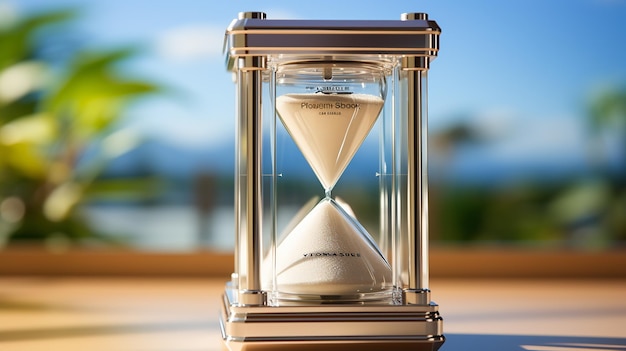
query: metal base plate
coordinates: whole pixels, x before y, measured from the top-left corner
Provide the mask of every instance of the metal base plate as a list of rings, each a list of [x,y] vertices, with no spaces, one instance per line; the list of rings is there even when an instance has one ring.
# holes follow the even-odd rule
[[[225,350],[234,351],[279,351],[340,350],[379,351],[385,348],[390,350],[431,351],[438,350],[445,340],[442,330],[442,320],[436,304],[424,305],[363,305],[359,304],[282,306],[240,306],[234,303],[233,291],[227,287],[224,297],[220,319],[220,323]]]

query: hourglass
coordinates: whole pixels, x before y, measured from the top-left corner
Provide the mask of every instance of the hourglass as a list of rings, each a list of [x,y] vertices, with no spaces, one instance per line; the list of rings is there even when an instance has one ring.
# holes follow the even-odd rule
[[[320,61],[316,62],[278,65],[276,69],[276,110],[282,123],[312,169],[324,189],[324,197],[276,246],[276,287],[278,299],[300,301],[365,301],[373,299],[391,298],[392,276],[391,267],[371,236],[352,214],[348,204],[340,205],[332,196],[332,191],[343,172],[375,124],[382,109],[386,92],[384,65],[349,62],[345,63]]]
[[[404,14],[400,21],[270,20],[261,12],[242,13],[227,29],[225,46],[228,69],[234,73],[237,90],[237,130],[235,178],[235,271],[225,290],[220,322],[224,344],[228,350],[346,350],[379,350],[383,347],[399,350],[436,350],[443,344],[442,320],[437,305],[431,301],[428,285],[428,245],[426,147],[426,80],[430,62],[437,54],[440,28],[423,13]],[[355,181],[356,176],[379,187],[375,197],[345,197],[337,195]],[[355,155],[374,163],[367,170],[354,172]],[[372,202],[376,213],[355,211],[354,206]],[[294,170],[297,163],[306,172],[300,173]],[[376,152],[371,151],[372,140],[377,143]],[[352,170],[351,179],[345,179],[347,170]]]

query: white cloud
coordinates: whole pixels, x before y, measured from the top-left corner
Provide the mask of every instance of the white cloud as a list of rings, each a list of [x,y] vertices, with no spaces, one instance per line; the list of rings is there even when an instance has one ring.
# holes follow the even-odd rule
[[[224,28],[207,25],[189,25],[180,27],[173,28],[161,34],[157,39],[156,45],[159,54],[167,59],[175,61],[188,61],[203,60],[208,58],[221,57],[224,37]]]

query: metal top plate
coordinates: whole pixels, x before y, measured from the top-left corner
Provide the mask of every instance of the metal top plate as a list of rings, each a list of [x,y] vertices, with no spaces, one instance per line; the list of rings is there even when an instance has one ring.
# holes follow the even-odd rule
[[[379,55],[412,56],[435,58],[439,49],[439,36],[441,31],[436,22],[425,19],[385,20],[374,20],[370,21],[358,20],[274,20],[264,19],[263,13],[248,13],[262,18],[247,18],[245,13],[238,19],[234,20],[226,31],[224,51],[226,55],[227,66],[230,70],[234,65],[234,59],[242,57],[280,55],[332,56],[351,55]]]

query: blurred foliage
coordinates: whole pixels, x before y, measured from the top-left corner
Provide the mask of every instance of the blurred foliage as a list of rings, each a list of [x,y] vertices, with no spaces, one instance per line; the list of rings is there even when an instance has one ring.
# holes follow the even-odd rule
[[[51,37],[45,35],[51,27],[69,24],[77,15],[74,11],[53,11],[29,16],[0,27],[0,246],[7,241],[32,239],[69,243],[103,238],[81,217],[80,206],[95,195],[100,195],[105,188],[108,194],[148,194],[154,190],[154,183],[145,179],[109,180],[105,183],[97,177],[110,160],[128,151],[141,142],[131,131],[122,129],[117,125],[129,104],[144,96],[158,92],[160,88],[152,82],[131,78],[120,72],[119,65],[136,53],[131,49],[117,49],[93,51],[77,47],[71,58],[57,65],[40,57],[38,50]],[[88,149],[94,149],[95,144],[96,156],[83,157]]]
[[[433,194],[434,207],[432,224],[433,236],[440,241],[445,243],[466,244],[471,243],[544,247],[606,248],[626,240],[626,222],[623,215],[624,204],[623,189],[613,195],[605,182],[589,180],[580,182],[572,181],[561,185],[540,182],[502,187],[441,187],[440,191]]]
[[[613,88],[602,92],[592,100],[590,104],[589,119],[590,125],[593,131],[597,132],[603,129],[614,127],[621,128],[622,133],[626,133],[626,87],[620,87],[618,88]]]
[[[626,241],[626,87],[609,89],[593,97],[589,103],[589,108],[585,116],[589,132],[588,139],[590,172],[583,174],[572,174],[569,178],[556,180],[531,179],[518,183],[478,185],[448,182],[435,185],[431,195],[431,228],[433,238],[441,243],[452,244],[481,244],[573,247],[591,249],[605,249],[610,247],[623,246]],[[444,130],[433,136],[433,142],[437,148],[450,154],[456,145],[480,142],[475,133],[468,132],[468,128],[461,126],[453,126],[448,130]],[[608,146],[617,144],[617,157],[609,157],[616,152]],[[605,141],[606,136],[618,141],[612,144]]]

